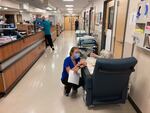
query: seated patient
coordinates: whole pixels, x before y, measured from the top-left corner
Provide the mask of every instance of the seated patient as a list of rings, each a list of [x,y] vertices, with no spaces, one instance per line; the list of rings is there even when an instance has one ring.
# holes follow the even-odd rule
[[[100,55],[96,55],[95,53],[91,53],[90,56],[91,57],[97,58],[101,58],[112,59],[113,58],[113,54],[109,51],[106,50],[102,50],[100,53]]]
[[[65,96],[69,96],[69,94],[72,88],[73,92],[72,90],[72,95],[75,95],[77,93],[77,89],[81,86],[82,86],[82,81],[80,77],[80,80],[79,85],[71,84],[73,83],[68,83],[68,78],[69,74],[68,74],[70,70],[72,70],[76,73],[77,73],[79,69],[85,66],[86,66],[86,62],[84,60],[80,59],[80,53],[79,48],[75,47],[72,47],[70,51],[70,56],[68,57],[64,60],[63,70],[61,80],[64,85],[64,92]]]

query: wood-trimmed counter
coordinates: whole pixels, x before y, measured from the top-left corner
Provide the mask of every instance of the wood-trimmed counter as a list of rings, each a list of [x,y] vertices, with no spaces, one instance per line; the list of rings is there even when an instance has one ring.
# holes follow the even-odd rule
[[[44,34],[42,32],[38,32],[38,33],[25,37],[22,39],[17,40],[9,43],[7,44],[3,44],[5,45],[0,46],[0,63],[1,63],[13,56],[24,49],[36,42],[36,41],[41,40],[41,38],[43,39],[44,38]]]
[[[45,40],[43,32],[39,32],[37,33],[26,37],[12,42],[5,45],[0,46],[0,93],[7,94],[15,85],[24,75],[37,60],[42,54],[45,50]]]

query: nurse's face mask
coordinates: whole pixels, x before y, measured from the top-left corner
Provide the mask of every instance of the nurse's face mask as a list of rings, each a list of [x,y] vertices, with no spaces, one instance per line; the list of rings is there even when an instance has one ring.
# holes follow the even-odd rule
[[[74,53],[74,59],[76,59],[80,58],[80,54],[79,50],[75,50]]]

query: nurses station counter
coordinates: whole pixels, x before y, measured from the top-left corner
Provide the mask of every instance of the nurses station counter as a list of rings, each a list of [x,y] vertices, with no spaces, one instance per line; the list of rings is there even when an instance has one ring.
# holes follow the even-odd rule
[[[45,42],[44,33],[42,32],[38,32],[31,35],[27,36],[26,36],[20,39],[3,44],[0,45],[0,94],[7,94],[17,83],[25,74],[38,59],[43,53],[45,50]]]

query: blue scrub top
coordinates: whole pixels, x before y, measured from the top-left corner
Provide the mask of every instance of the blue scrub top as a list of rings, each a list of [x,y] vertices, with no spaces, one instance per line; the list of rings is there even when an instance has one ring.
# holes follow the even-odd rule
[[[43,24],[42,19],[38,18],[36,18],[36,21],[35,19],[34,24],[38,27],[42,27],[42,22]]]
[[[48,20],[44,20],[42,24],[42,26],[44,29],[43,30],[45,34],[46,35],[50,35],[51,33],[51,22]]]
[[[63,70],[61,80],[69,79],[68,78],[69,75],[66,69],[68,66],[72,69],[72,68],[76,67],[75,66],[70,56],[68,57],[64,60]],[[80,58],[76,60],[76,63],[80,62]]]

